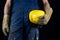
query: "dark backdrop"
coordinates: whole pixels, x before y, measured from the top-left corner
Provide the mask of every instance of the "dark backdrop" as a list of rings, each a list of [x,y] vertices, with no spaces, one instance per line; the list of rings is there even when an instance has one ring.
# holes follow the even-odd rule
[[[7,40],[7,37],[5,37],[2,31],[2,25],[3,13],[5,2],[7,0],[0,0],[0,40]]]
[[[59,13],[60,5],[59,1],[60,2],[59,0],[58,0],[49,0],[49,4],[50,3],[52,8],[53,8],[54,11],[52,16],[48,24],[46,25],[42,28],[41,29],[41,35],[40,33],[41,37],[40,35],[41,39],[42,40],[53,40],[57,39],[58,40],[59,39],[58,35],[59,37],[59,28],[60,24],[59,26],[60,22],[60,17],[59,19],[60,15],[60,11]],[[3,13],[4,5],[6,0],[0,0],[0,40],[7,40],[7,36],[6,38],[2,32],[2,23]]]

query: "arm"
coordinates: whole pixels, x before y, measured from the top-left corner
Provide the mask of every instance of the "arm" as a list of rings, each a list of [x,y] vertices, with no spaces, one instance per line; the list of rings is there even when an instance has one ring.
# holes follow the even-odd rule
[[[44,9],[46,13],[43,20],[42,24],[45,25],[48,23],[52,15],[53,10],[52,9],[50,6],[49,2],[47,1],[49,0],[41,0],[43,1]],[[41,23],[40,22],[40,24],[41,24]]]
[[[9,13],[11,4],[11,0],[7,0],[4,8],[4,12],[3,21],[2,28],[3,32],[5,35],[6,37],[7,35],[5,31],[9,32],[7,31],[9,31],[8,27],[9,19]]]

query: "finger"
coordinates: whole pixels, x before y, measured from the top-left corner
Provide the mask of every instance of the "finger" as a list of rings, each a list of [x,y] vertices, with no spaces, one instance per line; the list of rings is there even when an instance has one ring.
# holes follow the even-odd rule
[[[44,20],[44,16],[40,16],[39,19],[39,20],[38,24],[43,25]]]
[[[40,16],[39,19],[44,19],[44,16]]]
[[[9,32],[9,28],[7,28],[7,32]]]
[[[3,32],[5,36],[7,36],[6,29],[3,29]]]

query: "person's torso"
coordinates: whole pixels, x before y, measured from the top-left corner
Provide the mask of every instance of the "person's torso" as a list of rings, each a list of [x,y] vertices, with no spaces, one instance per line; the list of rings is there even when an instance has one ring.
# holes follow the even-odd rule
[[[31,8],[38,8],[38,0],[13,0],[12,3],[12,12],[16,12],[16,11],[25,9],[25,8],[29,9],[29,8],[33,9]]]

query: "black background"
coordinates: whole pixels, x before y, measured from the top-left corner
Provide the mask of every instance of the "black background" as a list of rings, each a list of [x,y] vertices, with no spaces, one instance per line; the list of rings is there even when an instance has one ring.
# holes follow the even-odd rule
[[[40,35],[41,40],[56,40],[54,39],[58,40],[59,38],[59,33],[60,21],[60,10],[59,12],[60,6],[60,1],[58,0],[49,0],[49,4],[50,3],[52,8],[53,8],[54,11],[50,20],[49,23],[42,28],[41,29],[41,35],[40,33],[41,37]],[[0,40],[7,40],[7,36],[6,38],[2,32],[2,23],[3,15],[3,11],[6,0],[0,0]]]

